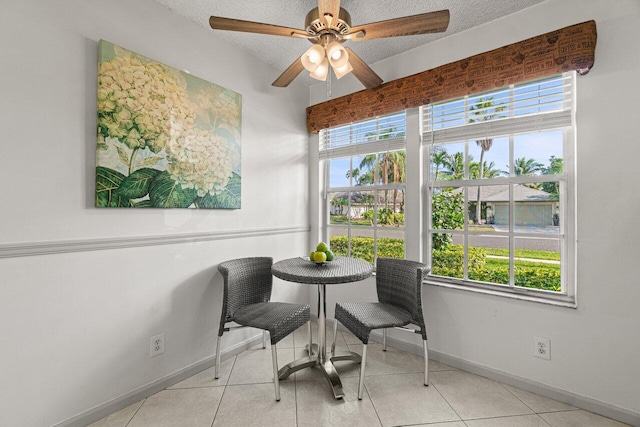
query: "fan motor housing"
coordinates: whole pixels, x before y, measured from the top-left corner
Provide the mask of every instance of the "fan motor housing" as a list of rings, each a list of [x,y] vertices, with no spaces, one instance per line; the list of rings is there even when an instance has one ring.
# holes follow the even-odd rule
[[[349,33],[351,26],[351,18],[349,13],[345,9],[340,8],[338,19],[332,19],[332,24],[330,28],[327,28],[326,24],[320,19],[318,8],[313,8],[307,15],[305,19],[305,24],[306,30],[309,35],[315,36],[329,31],[333,31],[339,34],[345,35]]]

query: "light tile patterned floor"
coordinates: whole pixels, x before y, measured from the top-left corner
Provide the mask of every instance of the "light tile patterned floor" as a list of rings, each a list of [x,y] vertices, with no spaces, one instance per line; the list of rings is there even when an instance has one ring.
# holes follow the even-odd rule
[[[220,379],[214,379],[214,369],[210,368],[173,386],[92,424],[91,427],[175,427],[324,426],[364,426],[495,427],[617,427],[625,424],[531,393],[433,361],[429,363],[429,388],[423,385],[423,361],[421,357],[391,348],[383,353],[381,344],[371,342],[369,346],[363,401],[357,399],[359,367],[356,363],[345,361],[336,364],[344,386],[345,399],[335,400],[321,372],[305,368],[281,383],[281,402],[275,402],[272,378],[271,351],[258,346],[222,362]],[[278,361],[280,366],[304,354],[304,346],[309,342],[306,326],[278,344]],[[361,344],[352,334],[338,331],[337,349],[361,352]]]

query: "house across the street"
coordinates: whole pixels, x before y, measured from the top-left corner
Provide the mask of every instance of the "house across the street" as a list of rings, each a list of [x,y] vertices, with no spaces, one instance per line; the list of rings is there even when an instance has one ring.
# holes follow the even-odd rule
[[[515,207],[514,220],[514,225],[527,226],[547,226],[558,225],[554,217],[559,208],[559,201],[554,199],[550,193],[523,185],[514,185],[514,203]],[[509,224],[509,185],[490,185],[481,187],[480,196],[481,203],[486,207],[486,222],[491,224],[504,225]],[[468,188],[468,202],[476,204],[478,197],[477,186]],[[475,217],[475,209],[470,209],[470,215]],[[462,192],[461,187],[453,192]]]

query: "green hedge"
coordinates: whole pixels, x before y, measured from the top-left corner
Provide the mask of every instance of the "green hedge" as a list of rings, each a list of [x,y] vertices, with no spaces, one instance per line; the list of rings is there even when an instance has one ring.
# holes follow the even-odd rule
[[[432,258],[432,274],[446,277],[463,278],[463,273],[464,255],[462,246],[450,244],[438,250],[434,250]],[[485,268],[486,251],[482,249],[474,248],[469,248],[469,272],[474,272],[481,271]]]
[[[377,238],[378,254],[379,257],[395,258],[404,258],[404,239],[382,238]],[[373,249],[373,239],[369,237],[351,237],[351,256],[357,258],[363,259],[373,264],[374,260]],[[330,239],[330,248],[337,256],[349,256],[348,249],[348,242],[346,236],[332,236]]]
[[[527,263],[530,265],[515,265],[515,286],[548,290],[557,292],[561,290],[560,265]],[[469,280],[501,284],[509,284],[509,270],[508,259],[500,262],[493,259],[487,259],[486,250],[481,248],[469,248]],[[433,251],[432,264],[432,274],[445,277],[463,278],[463,249],[461,245],[450,244],[440,249]],[[373,264],[373,239],[369,237],[351,237],[351,257],[363,259]],[[392,258],[404,258],[404,239],[378,238],[378,256]],[[330,240],[330,248],[338,256],[349,256],[347,236],[332,236]]]
[[[515,266],[515,285],[522,287],[547,290],[557,292],[561,290],[561,281],[559,269],[547,268],[546,266],[528,267],[523,267]],[[471,275],[471,271],[468,277],[472,280],[494,283],[507,284],[509,280],[509,266],[498,266]]]
[[[555,291],[561,291],[560,265],[546,264],[515,266],[515,286]],[[486,250],[477,248],[469,248],[469,280],[501,284],[509,284],[509,272],[508,259],[501,263],[487,262]],[[442,249],[433,251],[432,274],[440,276],[458,278],[463,278],[463,249],[461,245],[450,245]]]

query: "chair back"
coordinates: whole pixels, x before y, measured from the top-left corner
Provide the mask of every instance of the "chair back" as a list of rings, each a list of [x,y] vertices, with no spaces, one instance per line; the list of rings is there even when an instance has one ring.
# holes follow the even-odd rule
[[[268,302],[271,296],[273,279],[271,271],[273,260],[271,257],[251,257],[231,260],[223,262],[218,265],[218,269],[222,274],[224,281],[223,301],[221,323],[220,327],[224,328],[224,323],[233,321],[235,311],[248,305],[263,302]]]
[[[389,304],[401,308],[411,313],[413,319],[423,328],[423,318],[421,302],[422,281],[424,276],[428,273],[429,268],[423,264],[418,262],[402,259],[378,258],[376,264],[376,285],[379,302]]]

